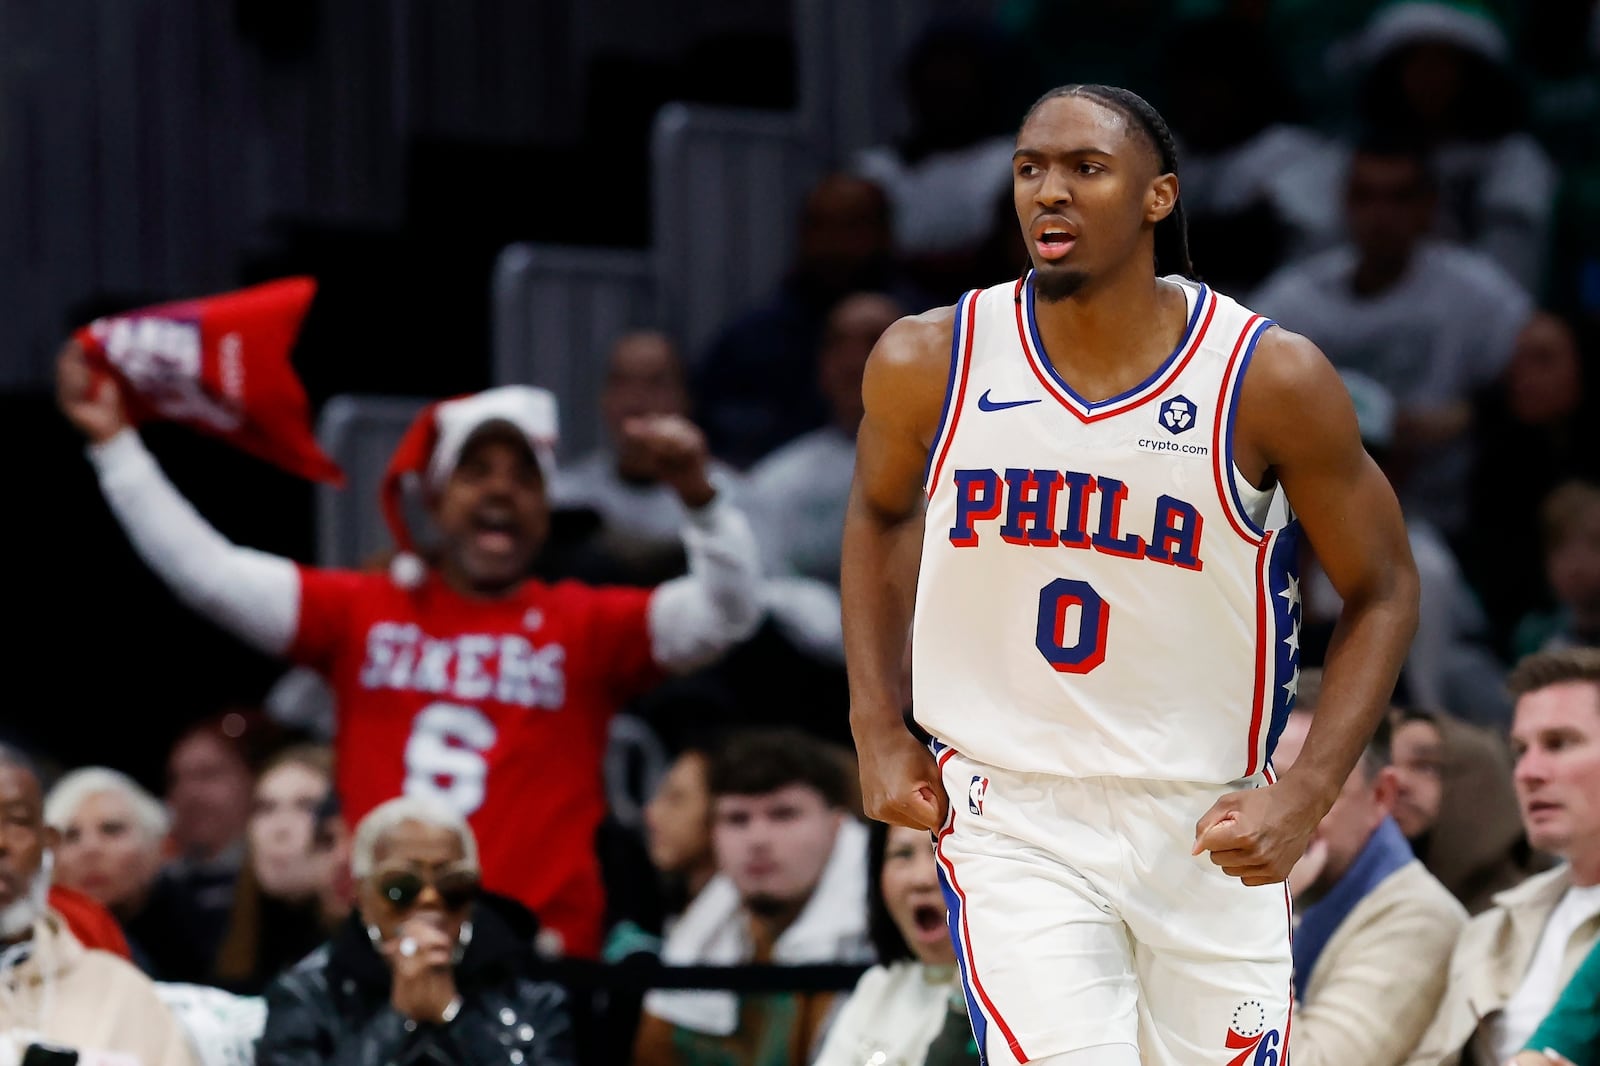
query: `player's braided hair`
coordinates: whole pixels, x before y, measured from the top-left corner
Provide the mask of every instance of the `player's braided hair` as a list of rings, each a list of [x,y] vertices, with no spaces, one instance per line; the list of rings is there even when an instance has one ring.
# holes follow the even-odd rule
[[[1141,96],[1125,88],[1100,84],[1075,84],[1056,88],[1044,94],[1031,106],[1024,119],[1024,126],[1047,101],[1069,97],[1087,97],[1121,113],[1130,125],[1140,129],[1158,155],[1162,173],[1178,173],[1177,147],[1169,126],[1159,112]],[[1187,225],[1181,194],[1167,217],[1156,225],[1154,237],[1155,262],[1158,273],[1176,273],[1186,277],[1195,276],[1188,245]]]

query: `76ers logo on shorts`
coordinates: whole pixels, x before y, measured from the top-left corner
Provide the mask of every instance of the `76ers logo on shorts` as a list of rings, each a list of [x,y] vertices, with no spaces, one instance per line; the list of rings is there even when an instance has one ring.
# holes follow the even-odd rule
[[[1267,1029],[1265,1009],[1260,1001],[1246,1001],[1238,1006],[1233,1013],[1226,1039],[1226,1048],[1239,1053],[1228,1061],[1228,1066],[1279,1066],[1281,1037],[1278,1029]]]
[[[1192,428],[1196,423],[1197,406],[1184,395],[1178,395],[1168,399],[1161,404],[1158,411],[1158,421],[1160,425],[1174,435],[1180,434]]]
[[[973,775],[969,787],[969,810],[976,815],[982,815],[984,800],[989,781],[987,777]]]

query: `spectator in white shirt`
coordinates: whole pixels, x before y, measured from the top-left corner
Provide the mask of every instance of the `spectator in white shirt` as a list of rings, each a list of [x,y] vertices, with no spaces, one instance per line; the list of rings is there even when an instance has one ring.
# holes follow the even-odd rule
[[[1429,238],[1438,189],[1426,157],[1414,146],[1391,140],[1371,140],[1352,157],[1346,183],[1346,211],[1351,241],[1277,272],[1249,302],[1263,313],[1316,342],[1339,369],[1363,372],[1386,387],[1398,403],[1392,475],[1408,516],[1429,519],[1449,537],[1462,531],[1472,459],[1472,394],[1500,377],[1534,308],[1526,292],[1488,257],[1465,248]]]

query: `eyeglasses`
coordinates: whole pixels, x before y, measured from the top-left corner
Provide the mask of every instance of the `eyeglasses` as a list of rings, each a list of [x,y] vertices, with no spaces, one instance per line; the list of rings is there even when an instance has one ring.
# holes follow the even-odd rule
[[[469,869],[456,868],[428,877],[411,870],[395,871],[381,875],[377,883],[379,893],[395,911],[406,911],[413,907],[424,890],[431,884],[447,911],[461,911],[471,904],[478,894],[480,884],[477,872]]]

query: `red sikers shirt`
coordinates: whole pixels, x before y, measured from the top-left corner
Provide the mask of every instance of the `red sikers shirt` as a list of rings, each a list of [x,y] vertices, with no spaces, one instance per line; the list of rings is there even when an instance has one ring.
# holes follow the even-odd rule
[[[417,589],[401,589],[387,575],[301,568],[299,628],[290,654],[328,677],[338,706],[335,779],[351,827],[376,806],[403,793],[436,795],[467,816],[477,837],[485,888],[520,900],[537,914],[543,926],[561,933],[567,953],[593,957],[599,950],[604,903],[594,837],[605,811],[602,762],[611,714],[623,703],[661,679],[652,657],[647,615],[651,590],[595,588],[568,581],[551,585],[529,580],[504,600],[473,600],[450,590],[434,572]]]

